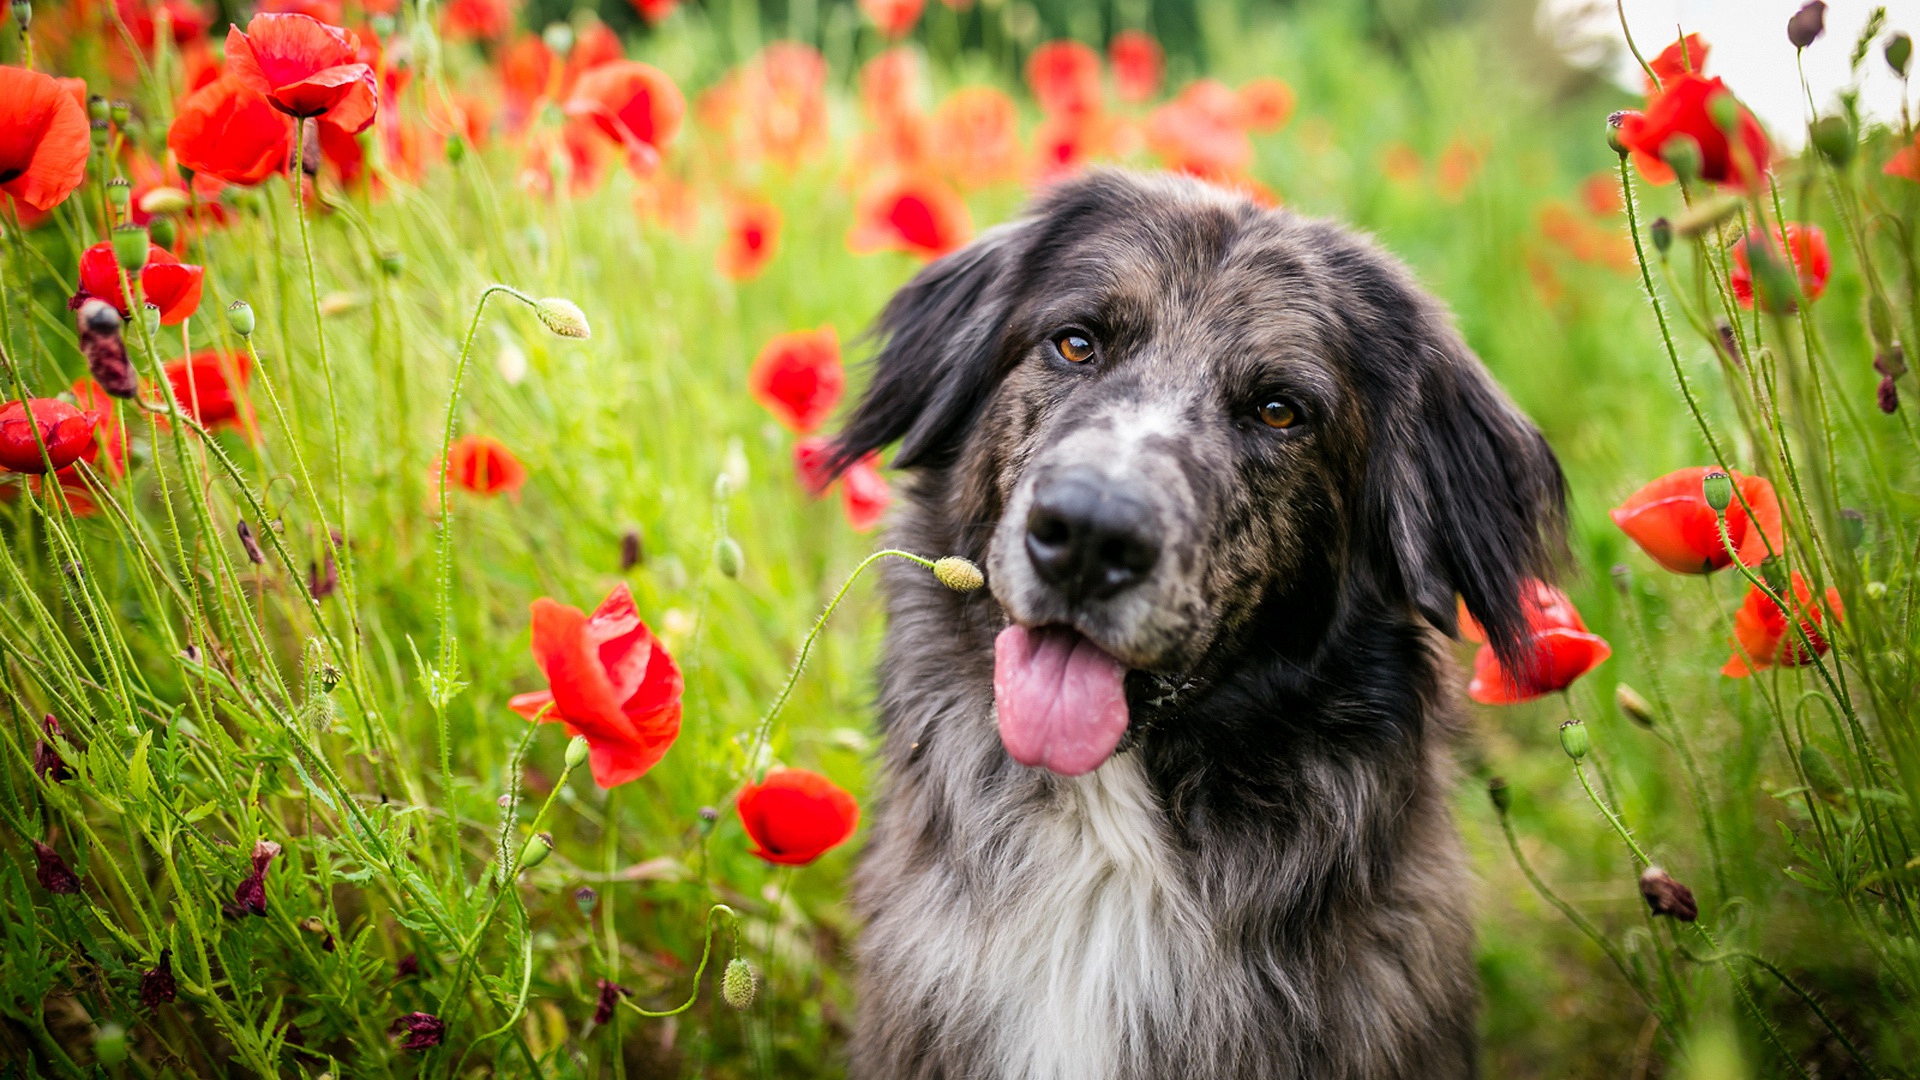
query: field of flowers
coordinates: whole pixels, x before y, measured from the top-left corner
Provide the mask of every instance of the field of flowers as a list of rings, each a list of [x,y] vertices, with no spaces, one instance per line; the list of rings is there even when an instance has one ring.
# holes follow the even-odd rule
[[[40,1076],[828,1076],[843,1073],[856,923],[843,902],[872,764],[871,667],[883,627],[869,576],[896,478],[876,459],[827,484],[819,448],[862,376],[863,329],[915,269],[1013,215],[1034,188],[1099,162],[1186,171],[1259,200],[1372,230],[1454,308],[1465,336],[1556,447],[1572,488],[1573,558],[1560,585],[1539,590],[1535,669],[1508,673],[1463,641],[1462,685],[1475,701],[1455,809],[1478,872],[1485,1070],[1492,1076],[1910,1076],[1920,1058],[1919,387],[1905,360],[1920,343],[1920,150],[1910,120],[1809,97],[1808,132],[1766,132],[1715,74],[1712,41],[1644,42],[1645,94],[1618,90],[1545,55],[1507,3],[1435,20],[1379,20],[1333,0],[1268,11],[1205,0],[1156,33],[1154,5],[892,0],[563,5],[492,0],[15,0],[0,31],[0,756],[0,1059]],[[1912,42],[1876,13],[1859,35],[1825,33],[1812,3],[1781,34],[1907,75]],[[961,588],[972,568],[912,552]]]

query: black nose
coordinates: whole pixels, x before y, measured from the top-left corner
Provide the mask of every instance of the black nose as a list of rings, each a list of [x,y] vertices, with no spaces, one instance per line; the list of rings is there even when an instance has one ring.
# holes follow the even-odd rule
[[[1147,503],[1117,488],[1112,481],[1084,473],[1068,473],[1045,481],[1036,492],[1027,522],[1026,550],[1038,575],[1073,600],[1097,600],[1111,596],[1141,581],[1155,565],[1161,550],[1154,513]]]

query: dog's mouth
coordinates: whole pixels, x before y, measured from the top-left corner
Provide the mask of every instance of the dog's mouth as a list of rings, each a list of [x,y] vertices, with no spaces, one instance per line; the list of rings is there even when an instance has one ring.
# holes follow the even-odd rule
[[[1076,630],[1060,625],[1028,627],[1012,623],[995,640],[994,694],[999,735],[1008,754],[1019,763],[1074,777],[1093,771],[1111,757],[1129,728],[1129,711],[1126,690],[1127,666]]]

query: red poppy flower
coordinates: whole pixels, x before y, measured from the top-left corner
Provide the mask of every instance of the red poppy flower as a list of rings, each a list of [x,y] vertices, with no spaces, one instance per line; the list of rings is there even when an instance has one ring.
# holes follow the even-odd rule
[[[195,313],[201,300],[204,271],[199,265],[182,264],[166,249],[150,244],[148,261],[140,276],[144,300],[160,309],[162,326],[177,326]],[[123,318],[131,317],[128,302],[120,287],[120,269],[111,244],[103,242],[84,251],[79,264],[80,292],[107,300],[119,309]]]
[[[235,184],[254,185],[285,168],[291,152],[291,123],[263,96],[251,90],[233,75],[226,75],[190,94],[180,105],[168,134],[168,144],[182,168]]]
[[[835,480],[828,470],[832,448],[832,440],[824,437],[804,437],[797,440],[794,447],[793,460],[796,478],[804,491],[815,497],[822,495]]]
[[[1110,127],[1099,114],[1062,114],[1045,118],[1034,133],[1035,178],[1044,185],[1077,172],[1093,159],[1106,151],[1109,143]]]
[[[912,48],[903,46],[888,49],[867,62],[860,70],[859,85],[862,106],[869,119],[878,124],[886,124],[920,111],[919,93],[922,79],[918,55]]]
[[[1759,588],[1751,586],[1742,605],[1735,613],[1733,651],[1720,673],[1731,678],[1744,678],[1769,667],[1797,667],[1812,664],[1814,657],[1828,653],[1830,644],[1820,631],[1824,608],[1839,623],[1845,616],[1839,592],[1831,587],[1826,590],[1824,606],[1815,602],[1810,588],[1798,570],[1791,574],[1792,598],[1790,604],[1806,636],[1790,628],[1786,614]]]
[[[563,78],[562,97],[569,96],[578,79],[587,72],[610,63],[625,59],[625,48],[618,34],[602,22],[594,21],[578,33],[567,58],[567,66]]]
[[[1148,101],[1158,93],[1164,72],[1164,51],[1152,36],[1137,30],[1126,30],[1115,35],[1109,44],[1108,58],[1113,70],[1117,94],[1121,100],[1134,103]]]
[[[378,108],[378,86],[371,67],[357,60],[359,42],[356,34],[302,14],[255,14],[244,33],[235,26],[228,31],[226,55],[229,72],[284,113],[302,118],[326,115],[339,127],[356,134],[372,123]]]
[[[564,724],[568,732],[588,738],[592,773],[598,786],[610,788],[639,778],[661,759],[679,734],[683,678],[670,656],[640,618],[627,585],[618,585],[591,616],[545,597],[532,602],[532,651],[550,689],[512,697],[509,708],[527,718]]]
[[[1595,216],[1608,217],[1621,213],[1624,208],[1621,184],[1617,176],[1611,172],[1601,172],[1591,176],[1581,184],[1581,201],[1589,212]]]
[[[443,26],[448,37],[455,40],[492,41],[503,37],[513,26],[513,5],[507,0],[449,0],[443,18]]]
[[[1564,591],[1539,579],[1529,579],[1527,584],[1530,594],[1527,600],[1533,622],[1542,627],[1558,627],[1584,632],[1587,628],[1577,609]],[[1457,602],[1458,621],[1461,637],[1470,642],[1486,644],[1488,639],[1483,629],[1461,600]]]
[[[47,471],[34,431],[36,427],[55,471],[65,468],[83,456],[93,444],[95,431],[100,418],[98,413],[84,411],[57,399],[33,398],[25,402],[11,401],[0,407],[0,468],[23,473],[40,474]]]
[[[1693,467],[1672,472],[1647,484],[1611,512],[1613,522],[1661,566],[1678,573],[1711,573],[1733,563],[1719,537],[1716,514],[1706,502],[1702,488],[1703,477],[1715,467]],[[1743,565],[1757,566],[1769,555],[1784,552],[1781,509],[1774,487],[1765,477],[1744,476],[1736,472],[1730,474],[1741,495],[1726,508],[1727,533]]]
[[[847,237],[848,246],[856,255],[883,250],[905,251],[926,258],[939,257],[964,245],[972,236],[971,218],[963,199],[945,184],[927,177],[911,177],[879,184],[859,202],[855,223]]]
[[[1884,165],[1882,171],[1884,175],[1894,176],[1913,181],[1920,182],[1920,133],[1917,133],[1913,142],[1897,151]]]
[[[261,0],[256,7],[261,12],[279,14],[298,14],[310,17],[324,23],[337,24],[343,20],[342,0]]]
[[[789,332],[772,338],[761,351],[749,375],[750,393],[784,425],[801,434],[812,433],[826,420],[838,403],[846,383],[836,333],[831,325],[814,330]]]
[[[1767,170],[1770,158],[1770,145],[1756,118],[1743,106],[1737,106],[1741,150],[1737,153],[1711,116],[1710,102],[1731,94],[1719,78],[1706,79],[1694,74],[1682,74],[1669,81],[1659,94],[1652,98],[1644,115],[1627,114],[1619,130],[1620,141],[1631,150],[1659,159],[1672,139],[1685,135],[1695,140],[1701,154],[1701,177],[1709,182],[1754,187]]]
[[[1783,249],[1796,270],[1801,290],[1809,302],[1818,299],[1823,293],[1831,273],[1832,263],[1829,245],[1822,229],[1816,225],[1788,222],[1784,227],[1784,240],[1781,227],[1775,226],[1772,231],[1774,253],[1777,258]],[[1751,235],[1740,240],[1732,247],[1729,282],[1742,307],[1751,307],[1753,303],[1753,283],[1747,245],[1754,239]]]
[[[649,25],[656,25],[661,22],[677,8],[679,0],[632,0],[634,8]]]
[[[1010,179],[1018,174],[1021,150],[1018,134],[1017,107],[1009,95],[993,87],[969,87],[954,92],[936,109],[931,124],[930,147],[940,169],[961,186],[972,188]]]
[[[739,154],[749,157],[765,155],[790,167],[824,146],[827,140],[827,109],[825,92],[828,70],[825,58],[816,48],[795,42],[774,42],[764,47],[758,56],[737,74],[702,97],[702,110],[712,127],[729,133]]]
[[[1468,689],[1470,698],[1484,704],[1509,704],[1527,701],[1564,688],[1611,656],[1607,641],[1587,631],[1576,609],[1563,592],[1536,580],[1526,605],[1528,618],[1527,659],[1519,672],[1509,672],[1490,646],[1483,645],[1476,654],[1473,673]]]
[[[859,0],[860,8],[882,33],[890,39],[898,39],[907,34],[918,21],[924,6],[924,0]]]
[[[736,801],[736,810],[749,838],[755,843],[753,854],[773,864],[804,866],[851,837],[858,825],[859,809],[853,796],[817,773],[795,769],[773,769],[759,785],[747,783]]]
[[[1241,126],[1240,102],[1233,90],[1215,80],[1199,80],[1186,87],[1175,100],[1157,109],[1148,117],[1146,133],[1149,146],[1172,169],[1207,178],[1221,178],[1240,174],[1252,163],[1253,147]]]
[[[843,511],[850,526],[857,532],[868,532],[879,524],[892,500],[890,485],[877,468],[878,456],[870,454],[849,468],[841,478],[841,492]]]
[[[1275,132],[1286,125],[1295,107],[1295,94],[1287,83],[1276,77],[1254,78],[1242,85],[1238,92],[1242,124],[1249,132]]]
[[[719,269],[725,276],[738,281],[750,280],[762,272],[778,251],[782,217],[778,206],[760,201],[741,201],[733,204],[727,209],[726,234],[717,256]]]
[[[506,446],[494,439],[477,435],[466,435],[452,442],[448,456],[447,477],[456,485],[468,491],[482,495],[517,494],[528,475],[526,468]]]
[[[163,18],[169,28],[168,35],[174,45],[183,46],[202,37],[211,26],[211,17],[200,5],[189,0],[162,0],[150,4],[142,0],[116,0],[116,7],[120,18],[142,49],[150,50],[154,47],[160,22]]]
[[[1661,53],[1650,62],[1656,82],[1648,82],[1647,93],[1650,98],[1661,88],[1669,84],[1683,74],[1704,72],[1709,46],[1698,33],[1688,34],[1665,47]]]
[[[672,79],[656,68],[638,61],[618,60],[597,67],[581,75],[565,108],[569,115],[590,118],[603,133],[642,159],[642,171],[657,161],[657,154],[678,132],[685,110],[685,101]]]
[[[204,426],[209,427],[225,422],[237,422],[241,420],[243,399],[237,391],[243,390],[248,380],[249,360],[246,352],[223,354],[214,350],[203,350],[190,358],[171,362],[164,369],[174,396],[184,412]]]
[[[521,36],[501,51],[495,65],[498,70],[510,129],[517,131],[533,116],[535,103],[548,94],[556,58],[540,37],[530,34]]]
[[[84,108],[59,80],[40,73],[12,67],[0,67],[0,190],[36,210],[47,211],[62,202],[84,180],[90,145],[90,124]]]
[[[1029,56],[1026,68],[1028,85],[1043,111],[1052,116],[1099,112],[1101,92],[1099,55],[1090,47],[1077,41],[1058,40],[1039,45]]]

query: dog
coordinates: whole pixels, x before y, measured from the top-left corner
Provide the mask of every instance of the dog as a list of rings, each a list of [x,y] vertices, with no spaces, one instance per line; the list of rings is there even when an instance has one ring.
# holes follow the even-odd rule
[[[985,569],[987,589],[957,593],[903,562],[888,571],[889,626],[879,683],[883,778],[852,894],[863,923],[850,1074],[858,1080],[1446,1079],[1477,1074],[1471,881],[1447,806],[1460,693],[1447,645],[1460,602],[1510,664],[1524,655],[1523,582],[1550,574],[1564,552],[1565,481],[1546,441],[1497,388],[1441,309],[1394,259],[1357,234],[1185,178],[1099,170],[1051,189],[1025,216],[926,266],[881,312],[870,383],[835,439],[837,468],[892,444],[908,482],[890,539],[909,551],[967,556]]]

